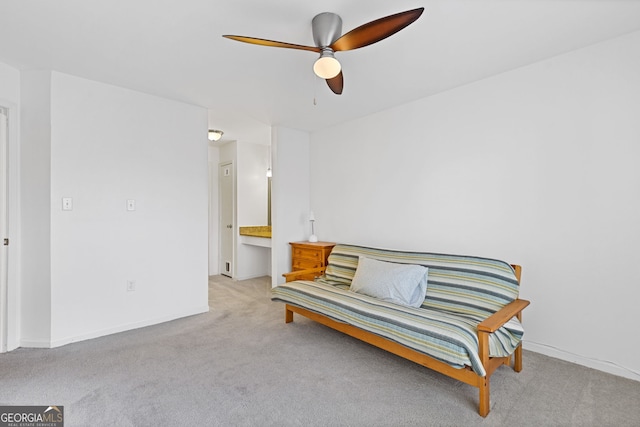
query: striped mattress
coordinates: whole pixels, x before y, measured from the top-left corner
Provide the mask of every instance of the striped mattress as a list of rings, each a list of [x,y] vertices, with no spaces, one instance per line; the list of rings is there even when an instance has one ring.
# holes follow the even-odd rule
[[[326,275],[315,281],[296,281],[283,284],[272,289],[271,299],[304,308],[381,336],[429,356],[456,368],[468,366],[480,376],[485,376],[486,372],[479,358],[477,324],[518,296],[518,284],[511,266],[503,262],[481,258],[423,253],[412,253],[366,248],[338,244],[330,254]],[[364,254],[368,257],[389,261],[423,265],[429,267],[427,292],[425,301],[420,308],[405,307],[350,291],[349,286],[357,265],[358,256]],[[514,318],[489,337],[489,356],[502,357],[512,354],[519,344],[524,332],[518,320]]]

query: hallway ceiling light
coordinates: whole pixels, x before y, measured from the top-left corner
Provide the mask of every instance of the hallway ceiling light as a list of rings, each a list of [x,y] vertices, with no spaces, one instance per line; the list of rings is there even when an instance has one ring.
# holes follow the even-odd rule
[[[211,141],[216,141],[220,140],[224,133],[223,131],[219,130],[217,130],[209,129],[208,134],[208,139]]]

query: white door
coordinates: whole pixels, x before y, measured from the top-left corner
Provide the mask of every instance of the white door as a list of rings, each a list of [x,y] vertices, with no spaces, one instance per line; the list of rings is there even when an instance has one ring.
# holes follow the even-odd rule
[[[221,274],[229,277],[233,277],[233,254],[235,226],[234,225],[234,206],[233,163],[221,164],[219,170],[219,181],[220,189],[219,193],[220,219],[220,266]]]
[[[8,223],[7,219],[8,205],[8,188],[7,184],[8,180],[8,113],[7,109],[0,107],[0,352],[6,352],[7,348],[7,344],[8,280]]]

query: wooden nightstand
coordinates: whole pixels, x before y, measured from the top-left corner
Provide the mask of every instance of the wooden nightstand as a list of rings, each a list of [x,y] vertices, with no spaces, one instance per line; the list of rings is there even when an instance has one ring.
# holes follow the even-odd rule
[[[312,268],[325,267],[327,264],[327,259],[335,243],[325,242],[290,242],[292,249],[292,271],[298,271]]]

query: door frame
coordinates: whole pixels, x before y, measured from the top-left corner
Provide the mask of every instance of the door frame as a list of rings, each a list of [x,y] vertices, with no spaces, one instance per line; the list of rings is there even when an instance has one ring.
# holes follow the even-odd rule
[[[223,256],[222,243],[225,224],[224,225],[222,220],[223,216],[222,213],[223,207],[222,198],[223,194],[222,189],[222,170],[224,166],[231,166],[231,207],[232,226],[231,253],[231,264],[230,273],[232,280],[236,275],[235,270],[236,250],[236,237],[237,233],[236,220],[236,180],[235,163],[232,161],[223,161],[218,164],[218,205],[219,243],[218,247],[219,261],[219,266],[220,274],[222,275],[225,268]]]
[[[8,175],[9,167],[8,152],[9,126],[8,119],[9,113],[8,109],[0,105],[0,268],[0,352],[7,352],[7,345],[8,299],[8,244],[6,239],[9,239],[8,232],[8,210],[9,206],[8,195]]]
[[[8,247],[7,281],[6,294],[4,300],[5,308],[2,321],[3,326],[0,330],[0,353],[18,348],[20,344],[19,307],[19,299],[20,277],[19,271],[20,259],[20,243],[18,237],[20,227],[19,206],[19,178],[20,174],[19,149],[19,109],[17,104],[0,98],[0,107],[8,111],[7,148],[6,167],[2,168],[6,174],[7,184],[6,190],[7,212],[7,236],[1,236],[8,238],[10,243]]]

